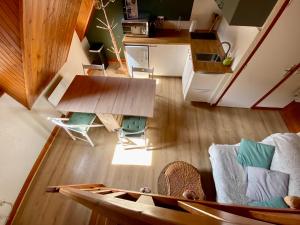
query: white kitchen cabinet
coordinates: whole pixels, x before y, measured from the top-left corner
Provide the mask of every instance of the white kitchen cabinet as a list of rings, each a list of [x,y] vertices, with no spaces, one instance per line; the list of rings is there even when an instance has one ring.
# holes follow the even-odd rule
[[[207,102],[213,104],[214,96],[218,94],[216,91],[219,89],[220,85],[225,81],[222,80],[226,79],[227,75],[228,74],[211,74],[195,73],[193,72],[187,85],[185,93],[186,93],[185,98],[186,100],[193,101]]]
[[[184,95],[186,95],[186,92],[187,88],[186,88],[190,79],[190,75],[191,77],[193,73],[193,65],[191,53],[190,47],[188,50],[188,56],[186,58],[185,64],[182,76],[182,86]]]
[[[186,60],[188,53],[189,45],[181,45],[161,44],[158,44],[154,45],[149,45],[149,64],[150,68],[154,67],[154,73],[155,75],[166,76],[182,76]]]
[[[193,67],[192,59],[189,53],[187,58],[182,77],[182,81],[183,95],[185,100],[192,101],[207,102],[213,104],[216,95],[217,95],[221,85],[225,83],[225,80],[230,76],[227,74],[207,74],[196,72],[194,72]]]
[[[148,45],[126,45],[125,48],[125,55],[130,76],[132,76],[132,67],[135,67],[148,68],[149,64],[148,56],[149,54]],[[136,72],[135,75],[139,77],[142,77],[146,75],[143,73]]]

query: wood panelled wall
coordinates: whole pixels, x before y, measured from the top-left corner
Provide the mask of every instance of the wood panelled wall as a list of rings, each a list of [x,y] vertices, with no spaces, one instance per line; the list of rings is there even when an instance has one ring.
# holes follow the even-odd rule
[[[76,28],[75,28],[79,38],[81,40],[84,38],[87,28],[89,24],[90,18],[92,15],[94,11],[94,0],[82,0],[82,1],[79,13],[77,20]]]
[[[81,0],[45,0],[41,1],[37,0],[0,0],[0,36],[1,40],[0,51],[0,88],[9,94],[26,107],[31,108],[36,99],[66,61],[81,4]]]
[[[0,3],[0,89],[7,93],[13,97],[24,105],[27,105],[27,101],[25,88],[25,84],[22,63],[23,65],[22,57],[21,40],[20,19],[20,15],[19,13],[20,9],[19,0],[1,0]]]
[[[35,0],[23,0],[22,4],[23,12],[23,38],[24,48],[23,52],[24,64],[24,70],[25,82],[27,90],[27,96],[30,107],[42,91],[66,61],[74,31],[81,2],[81,0],[45,0],[41,1]]]

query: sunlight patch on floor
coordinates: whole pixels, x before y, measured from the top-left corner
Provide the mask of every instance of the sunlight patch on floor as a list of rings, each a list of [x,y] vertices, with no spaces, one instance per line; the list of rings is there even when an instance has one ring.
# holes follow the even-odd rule
[[[134,165],[147,166],[151,166],[152,162],[152,151],[147,150],[145,147],[141,147],[137,146],[138,147],[131,146],[133,147],[124,148],[122,144],[117,144],[115,148],[114,154],[112,162],[113,165]]]

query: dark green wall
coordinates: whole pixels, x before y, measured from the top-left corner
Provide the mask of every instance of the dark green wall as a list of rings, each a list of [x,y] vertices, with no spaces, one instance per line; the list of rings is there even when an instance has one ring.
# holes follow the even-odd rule
[[[139,15],[144,15],[156,18],[158,16],[164,16],[166,21],[167,20],[178,20],[179,17],[181,17],[181,20],[190,20],[191,13],[194,0],[186,0],[182,1],[178,0],[138,0],[138,5]]]
[[[108,31],[103,30],[96,27],[98,25],[102,26],[102,24],[95,18],[99,17],[102,21],[105,21],[104,18],[102,10],[96,10],[93,17],[88,29],[87,34],[86,36],[90,44],[94,42],[100,42],[104,43],[105,47],[106,53],[109,59],[115,59],[115,55],[109,51],[107,51],[107,47],[108,49],[112,45],[110,36]],[[117,0],[113,3],[110,3],[110,4],[106,9],[107,14],[110,21],[114,20],[114,21],[118,23],[118,26],[114,29],[114,33],[118,43],[119,43],[119,47],[121,47],[123,36],[123,32],[122,28],[121,21],[123,17],[123,0]],[[122,52],[121,57],[124,58],[124,54],[122,50]]]
[[[148,16],[151,18],[155,18],[158,16],[164,16],[166,20],[177,20],[180,16],[182,20],[189,20],[191,13],[194,0],[184,0],[183,2],[179,1],[171,0],[138,0],[138,4],[139,12],[140,16]],[[112,45],[110,36],[108,32],[95,27],[102,24],[96,19],[98,17],[104,21],[102,10],[96,10],[93,17],[88,29],[87,34],[87,38],[90,43],[96,42],[100,42],[104,43],[106,49]],[[106,9],[110,22],[114,17],[114,21],[119,23],[114,31],[117,41],[120,47],[122,46],[123,33],[121,23],[123,16],[123,8],[124,0],[116,0],[115,2],[110,4]],[[114,54],[106,50],[106,53],[109,59],[115,59]],[[124,54],[122,50],[121,58],[124,58]]]

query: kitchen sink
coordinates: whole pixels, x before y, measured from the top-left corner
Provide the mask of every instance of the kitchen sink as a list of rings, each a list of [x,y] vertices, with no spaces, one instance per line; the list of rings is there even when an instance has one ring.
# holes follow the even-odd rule
[[[192,39],[197,39],[212,40],[217,40],[217,37],[215,33],[211,32],[191,32],[190,34]]]
[[[221,62],[221,58],[218,54],[214,53],[197,53],[196,55],[196,59],[200,61],[209,62]]]

